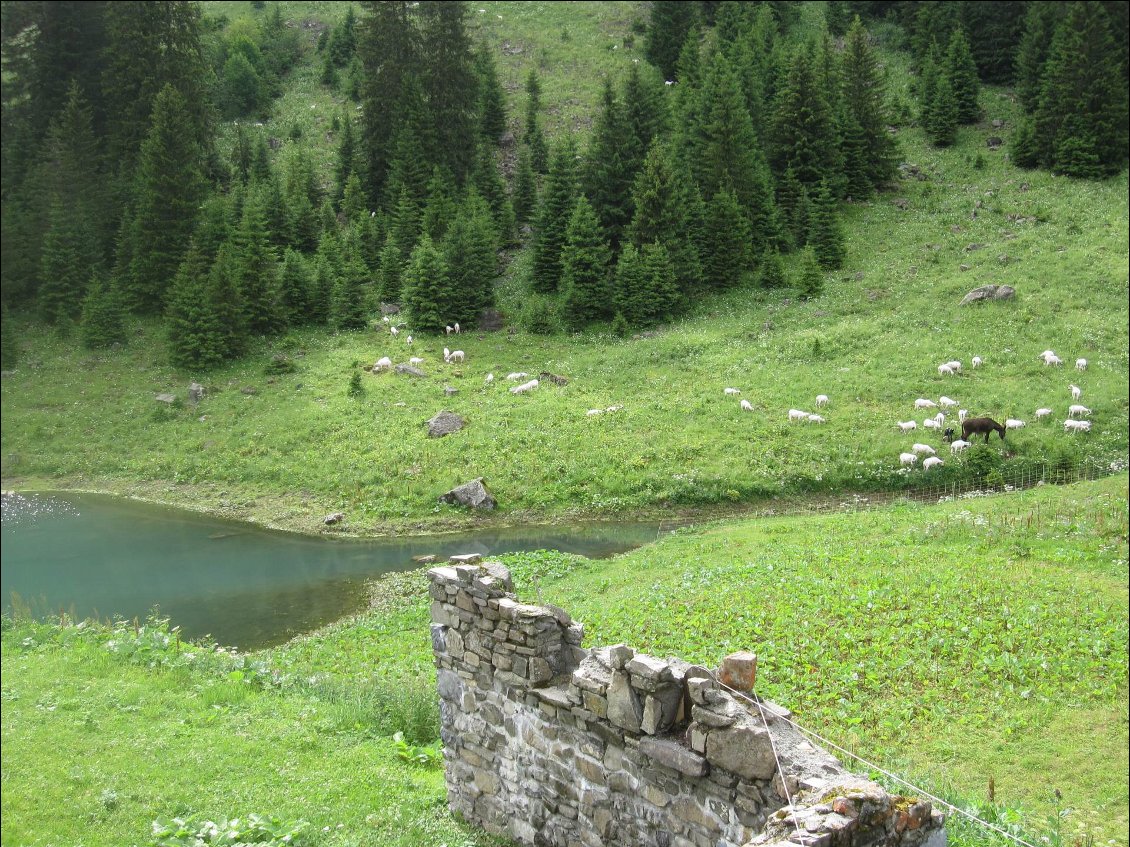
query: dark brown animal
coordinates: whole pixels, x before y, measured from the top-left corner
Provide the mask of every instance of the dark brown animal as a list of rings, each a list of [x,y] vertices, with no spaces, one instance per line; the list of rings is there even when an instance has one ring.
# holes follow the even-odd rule
[[[1006,428],[992,419],[985,417],[983,418],[968,418],[962,424],[962,436],[963,440],[970,441],[972,435],[984,434],[986,444],[988,443],[989,437],[994,430],[999,433],[1001,439],[1005,440]]]

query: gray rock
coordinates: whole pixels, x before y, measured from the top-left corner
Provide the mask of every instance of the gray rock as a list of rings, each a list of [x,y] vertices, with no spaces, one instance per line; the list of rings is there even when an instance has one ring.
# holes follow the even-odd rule
[[[642,714],[642,708],[638,698],[630,683],[630,678],[628,674],[621,672],[612,674],[612,680],[607,692],[608,708],[608,720],[618,727],[635,733],[639,733]]]
[[[564,386],[568,384],[569,380],[568,378],[548,372],[542,372],[538,375],[542,381],[547,381],[559,386]]]
[[[704,776],[709,768],[708,764],[704,758],[696,753],[671,740],[651,737],[645,737],[640,740],[639,751],[659,763],[689,776]]]
[[[453,396],[458,393],[458,389],[450,386],[444,386],[444,392],[445,396]]]
[[[395,372],[401,374],[417,377],[424,377],[425,373],[421,370],[413,366],[402,364],[395,365]]]
[[[988,137],[986,141],[988,149],[995,150],[999,148],[1003,145],[1003,139],[994,135],[993,137]]]
[[[771,779],[776,771],[776,762],[768,733],[762,728],[741,725],[728,728],[712,730],[707,737],[706,758],[711,764],[747,779]]]
[[[462,429],[464,425],[464,419],[457,414],[445,410],[438,413],[427,421],[429,437],[439,438],[458,431]]]
[[[188,393],[189,400],[195,405],[201,401],[205,395],[205,390],[203,386],[193,381],[189,386]]]
[[[438,502],[462,505],[470,508],[491,510],[495,508],[496,502],[480,477],[457,487],[439,497]]]
[[[477,324],[477,328],[482,331],[489,332],[494,332],[502,329],[504,325],[502,314],[496,309],[484,309],[480,315]]]
[[[176,396],[168,393],[160,393],[155,396],[156,401],[170,405],[176,402]]]
[[[324,525],[333,525],[343,521],[346,515],[342,512],[336,512],[328,515],[323,519]]]
[[[989,285],[981,286],[967,293],[959,305],[965,305],[992,300],[1005,300],[1012,299],[1015,295],[1015,290],[1012,286],[991,284]]]
[[[382,302],[380,305],[380,310],[382,315],[388,315],[399,314],[400,310],[400,306],[394,303],[386,303]]]

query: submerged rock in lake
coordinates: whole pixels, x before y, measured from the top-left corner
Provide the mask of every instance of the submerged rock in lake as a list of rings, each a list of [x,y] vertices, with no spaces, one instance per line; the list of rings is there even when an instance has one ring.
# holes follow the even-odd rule
[[[491,510],[495,508],[496,502],[480,477],[457,487],[439,497],[439,502],[462,505],[470,508]]]

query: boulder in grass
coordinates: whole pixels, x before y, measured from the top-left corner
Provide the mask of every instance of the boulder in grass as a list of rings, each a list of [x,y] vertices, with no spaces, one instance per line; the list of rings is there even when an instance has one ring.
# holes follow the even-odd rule
[[[432,418],[427,421],[429,437],[442,437],[458,431],[462,429],[465,423],[463,418],[457,414],[447,411],[441,411]]]
[[[1015,295],[1015,290],[1012,286],[991,284],[989,285],[981,286],[967,293],[959,305],[965,305],[993,300],[1005,300],[1012,299]]]
[[[439,502],[465,506],[470,508],[491,510],[495,508],[496,502],[480,477],[457,487],[439,497]]]

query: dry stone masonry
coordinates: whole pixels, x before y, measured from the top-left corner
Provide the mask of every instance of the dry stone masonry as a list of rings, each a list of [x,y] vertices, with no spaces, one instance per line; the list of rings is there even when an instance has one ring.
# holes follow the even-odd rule
[[[437,671],[449,806],[486,830],[526,844],[559,847],[873,847],[945,847],[943,817],[928,802],[888,794],[881,786],[847,772],[834,757],[809,743],[789,722],[788,710],[751,695],[757,658],[744,652],[725,659],[721,675],[686,662],[643,655],[624,645],[583,649],[583,627],[558,607],[519,603],[506,567],[471,554],[429,571],[433,646]],[[733,696],[725,687],[751,691],[748,697]]]

